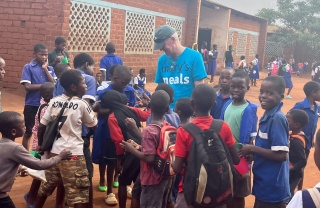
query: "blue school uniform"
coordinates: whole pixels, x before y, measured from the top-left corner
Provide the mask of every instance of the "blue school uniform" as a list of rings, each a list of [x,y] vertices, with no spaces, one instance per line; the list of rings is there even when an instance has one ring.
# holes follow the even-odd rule
[[[258,122],[257,113],[257,107],[258,105],[253,103],[249,101],[246,102],[248,102],[248,106],[244,109],[241,121],[240,128],[240,138],[239,136],[240,143],[244,144],[248,144],[251,142],[250,140],[255,138],[257,134],[257,120]],[[233,101],[233,99],[229,99],[225,104],[222,109],[220,119],[224,120],[224,115],[227,108]]]
[[[285,72],[284,77],[283,78],[285,82],[286,88],[293,88],[292,78],[290,77],[292,77],[290,72]]]
[[[258,59],[254,59],[253,62],[254,65],[250,73],[250,78],[253,79],[259,79],[259,63]]]
[[[212,108],[210,113],[213,118],[216,119],[220,119],[222,109],[226,102],[230,100],[231,98],[232,100],[232,96],[230,95],[229,95],[225,97],[223,97],[223,95],[219,92],[221,91],[217,91],[216,106],[213,108]]]
[[[312,142],[317,128],[318,116],[318,110],[319,106],[315,101],[314,104],[314,108],[316,109],[312,109],[310,104],[307,98],[306,97],[303,101],[299,102],[298,101],[292,109],[299,109],[303,110],[308,114],[309,120],[308,124],[303,127],[302,130],[304,132],[307,139],[306,149],[309,150],[310,150],[312,146]]]
[[[106,80],[104,81],[110,81],[109,72],[110,67],[115,64],[123,65],[123,63],[122,59],[118,56],[114,55],[114,53],[109,53],[111,54],[106,54],[100,61],[100,71],[106,71]]]
[[[254,157],[253,172],[254,176],[252,194],[259,200],[264,202],[273,203],[286,201],[290,198],[289,177],[289,157],[284,161],[281,162],[267,159],[255,153]],[[281,111],[283,104],[282,102],[268,111],[266,111],[259,121],[259,128],[256,140],[256,146],[274,151],[282,151],[289,152],[289,129],[287,120],[285,116]]]
[[[135,106],[137,101],[136,100],[135,92],[134,88],[128,85],[127,85],[125,89],[124,88],[124,93],[127,97],[128,101],[128,106],[134,107]]]
[[[146,91],[145,88],[146,81],[146,77],[141,78],[140,75],[136,75],[138,76],[134,78],[134,82],[135,86],[137,83],[137,87],[134,87],[134,89],[138,91],[138,96],[141,97],[142,97],[143,93],[144,93],[149,97],[151,96],[150,92]]]
[[[23,84],[27,83],[34,84],[42,84],[49,81],[45,73],[42,68],[42,64],[38,63],[34,58],[31,62],[25,65],[22,72],[21,79],[20,83]],[[39,106],[40,104],[41,96],[39,90],[35,90],[33,91],[26,91],[25,104],[25,105],[30,106]],[[48,70],[52,77],[54,78],[56,77],[53,68],[50,66],[48,66]]]
[[[61,95],[65,93],[65,89],[61,86],[60,82],[60,78],[58,79],[57,79],[54,90],[53,94],[53,98],[54,97]]]

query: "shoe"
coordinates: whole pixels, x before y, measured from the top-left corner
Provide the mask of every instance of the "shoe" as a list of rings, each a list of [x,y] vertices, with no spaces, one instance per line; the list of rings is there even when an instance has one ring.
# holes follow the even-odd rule
[[[118,203],[117,198],[116,200],[115,194],[111,193],[105,197],[105,203],[108,205],[117,205]]]
[[[30,204],[28,200],[28,193],[24,195],[24,198],[26,202],[28,208],[35,208],[35,206]]]
[[[101,186],[99,183],[98,188],[100,192],[106,192],[107,190],[107,186]]]
[[[113,187],[116,188],[119,186],[119,182],[113,182]]]
[[[131,199],[132,197],[132,188],[128,186],[127,187],[127,198]]]
[[[291,99],[293,98],[289,95],[287,95],[286,98]]]

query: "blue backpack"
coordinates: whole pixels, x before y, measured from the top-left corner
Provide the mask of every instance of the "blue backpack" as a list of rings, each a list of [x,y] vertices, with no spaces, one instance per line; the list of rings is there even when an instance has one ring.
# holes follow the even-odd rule
[[[320,206],[320,188],[312,188],[310,189],[302,190],[302,196],[303,208],[319,208]]]

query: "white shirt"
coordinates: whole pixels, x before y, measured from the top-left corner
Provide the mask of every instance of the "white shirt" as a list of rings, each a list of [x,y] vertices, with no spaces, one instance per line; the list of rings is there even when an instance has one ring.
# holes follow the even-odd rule
[[[68,106],[65,109],[61,119],[59,123],[59,132],[60,136],[54,141],[51,153],[58,154],[65,149],[70,151],[74,155],[83,155],[83,140],[81,136],[82,130],[82,123],[89,127],[93,127],[97,124],[97,120],[96,116],[91,107],[86,101],[81,99],[77,97],[73,97],[69,102]],[[41,120],[41,124],[46,125],[58,116],[64,104],[64,103],[70,98],[63,94],[52,99],[51,100],[47,109],[44,115]]]
[[[305,208],[307,207],[303,207],[302,196],[302,191],[298,191],[291,200],[289,204],[288,203],[287,208]],[[319,183],[313,188],[320,188],[320,183]],[[319,208],[320,208],[320,204],[316,204],[316,207]]]
[[[146,83],[146,77],[141,78],[139,74],[134,78],[134,84],[137,85],[138,85],[138,80],[143,81],[144,86]]]

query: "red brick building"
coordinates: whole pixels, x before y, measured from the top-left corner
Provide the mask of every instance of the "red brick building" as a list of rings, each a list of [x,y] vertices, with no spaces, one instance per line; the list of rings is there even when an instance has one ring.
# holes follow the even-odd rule
[[[266,21],[213,3],[209,0],[85,0],[1,0],[0,5],[0,23],[1,27],[0,54],[6,61],[6,76],[2,86],[15,89],[22,88],[19,84],[21,73],[23,66],[33,58],[33,46],[39,42],[45,43],[50,50],[54,50],[54,39],[58,36],[64,36],[68,41],[68,50],[72,57],[79,52],[86,52],[93,56],[96,64],[95,70],[99,71],[99,61],[105,54],[105,45],[109,40],[116,44],[116,53],[122,57],[125,65],[133,69],[136,75],[140,67],[146,67],[150,81],[154,77],[157,64],[157,60],[161,53],[160,51],[153,51],[153,35],[157,27],[164,24],[168,24],[176,28],[183,45],[190,47],[198,41],[198,35],[199,27],[212,30],[209,42],[219,44],[219,62],[223,63],[223,55],[229,43],[233,44],[236,49],[236,61],[240,54],[237,50],[244,51],[249,57],[258,52],[262,58],[264,53],[266,30]],[[222,17],[223,22],[206,17],[206,11],[210,15]],[[244,32],[247,34],[245,41],[238,36]],[[254,34],[255,46],[251,41]],[[209,23],[212,19],[215,24]],[[240,38],[241,44],[238,44]]]

